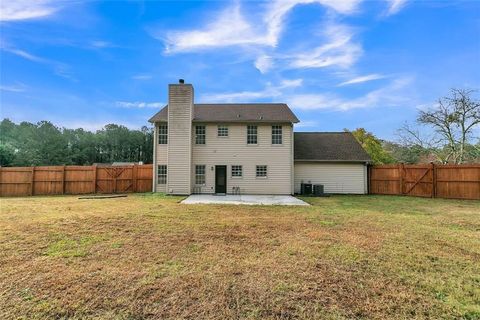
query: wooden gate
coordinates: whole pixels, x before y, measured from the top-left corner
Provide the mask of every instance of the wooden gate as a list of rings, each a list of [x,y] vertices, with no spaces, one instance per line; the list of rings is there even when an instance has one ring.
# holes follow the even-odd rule
[[[96,193],[116,193],[137,192],[145,188],[138,188],[138,180],[143,180],[145,177],[139,177],[139,166],[114,166],[102,167],[98,166],[96,172]],[[150,181],[148,184],[148,188],[150,188]],[[151,179],[149,175],[149,181]]]
[[[401,181],[401,195],[407,195],[425,197],[434,197],[433,170],[433,165],[418,166],[420,165],[403,165],[399,168],[402,172],[400,173]]]
[[[125,167],[98,167],[96,174],[97,175],[96,182],[96,192],[101,193],[118,193],[131,191],[132,185],[131,173],[131,168]]]

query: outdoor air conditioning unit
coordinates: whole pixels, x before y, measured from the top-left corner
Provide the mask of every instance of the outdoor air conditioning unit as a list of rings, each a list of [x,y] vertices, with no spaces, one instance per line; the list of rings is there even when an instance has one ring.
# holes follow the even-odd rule
[[[324,193],[324,185],[320,184],[317,184],[313,186],[313,194],[318,197],[328,196]]]
[[[312,195],[313,193],[313,185],[310,183],[301,183],[301,195]]]

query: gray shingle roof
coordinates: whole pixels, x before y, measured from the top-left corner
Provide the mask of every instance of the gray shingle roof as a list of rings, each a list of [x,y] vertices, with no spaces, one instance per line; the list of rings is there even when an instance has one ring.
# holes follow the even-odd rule
[[[294,159],[297,161],[301,160],[310,161],[364,162],[371,161],[370,157],[350,132],[294,132]]]
[[[300,121],[298,119],[286,104],[280,103],[252,103],[250,104],[194,104],[194,117],[193,121],[198,122],[285,122],[296,123]],[[151,122],[160,122],[167,121],[168,111],[168,106],[166,106],[148,120]]]

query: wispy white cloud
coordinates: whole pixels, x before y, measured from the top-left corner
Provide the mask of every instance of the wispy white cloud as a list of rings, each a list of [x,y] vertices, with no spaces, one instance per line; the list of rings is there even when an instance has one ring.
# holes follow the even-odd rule
[[[386,13],[387,16],[393,15],[397,13],[406,5],[407,1],[408,0],[385,0],[387,1],[389,6]]]
[[[262,45],[264,44],[269,45],[269,43],[265,43],[266,38],[258,34],[246,19],[242,15],[239,3],[229,8],[218,14],[218,18],[203,28],[198,30],[184,31],[177,31],[169,32],[166,37],[166,51],[170,53],[186,51],[192,51],[209,48],[230,46],[235,45],[249,45],[253,44]]]
[[[5,51],[23,58],[32,61],[42,63],[47,63],[50,61],[47,59],[45,59],[20,49],[15,48],[7,46],[2,46],[1,49]]]
[[[68,65],[63,63],[57,62],[56,61],[54,68],[54,74],[56,75],[72,81],[77,82],[78,80],[73,73],[71,67]]]
[[[341,1],[331,0],[292,0],[288,1],[278,0],[268,4],[261,20],[259,21],[250,21],[244,17],[239,3],[236,4],[215,15],[212,22],[197,30],[179,31],[175,31],[169,32],[164,36],[160,34],[154,34],[155,37],[166,42],[166,52],[170,53],[192,51],[203,49],[233,46],[247,46],[251,45],[263,47],[275,47],[278,43],[281,34],[284,28],[285,20],[288,13],[296,6],[302,4],[310,4],[315,3],[323,5],[338,13],[347,14],[353,13],[356,9],[361,0],[345,0]]]
[[[91,46],[94,48],[109,48],[116,47],[116,45],[110,42],[102,40],[95,40],[90,42],[90,46]]]
[[[291,61],[289,65],[294,68],[320,68],[332,66],[347,68],[353,65],[361,55],[363,51],[360,45],[353,41],[354,33],[352,29],[344,25],[329,22],[325,27],[324,35],[326,40],[326,43],[311,50],[304,51],[292,55],[286,58]]]
[[[164,104],[166,103],[158,102],[142,102],[138,101],[134,102],[120,101],[116,101],[115,104],[117,107],[124,108],[136,108],[140,109],[147,108],[157,108],[155,109],[161,108],[166,105]]]
[[[412,78],[404,77],[395,80],[383,87],[369,92],[362,96],[356,98],[346,99],[339,96],[333,93],[311,94],[302,94],[286,96],[284,99],[293,109],[308,110],[316,110],[325,109],[341,111],[345,111],[353,109],[366,108],[397,106],[411,102],[411,98],[402,91],[412,82]]]
[[[26,91],[27,86],[21,83],[16,83],[18,84],[10,85],[0,85],[0,89],[1,91],[14,92],[22,92]]]
[[[287,96],[285,101],[287,102],[289,106],[295,109],[304,110],[316,110],[323,109],[334,108],[342,103],[341,99],[335,95],[326,93],[307,93],[305,94],[298,94]]]
[[[290,80],[285,80],[280,84],[275,86],[268,84],[263,90],[255,91],[245,91],[229,93],[209,94],[202,96],[202,100],[206,102],[246,102],[254,100],[269,98],[275,98],[286,102],[295,109],[306,110],[314,110],[327,109],[339,111],[344,111],[352,109],[396,106],[410,102],[410,98],[402,92],[412,81],[410,77],[405,77],[394,80],[384,87],[369,92],[362,96],[355,98],[347,99],[333,93],[324,93],[318,94],[314,93],[302,94],[290,94],[281,89],[300,87],[303,83],[302,79]],[[305,126],[309,126],[308,121]]]
[[[341,83],[337,86],[344,86],[354,84],[362,83],[375,80],[387,78],[386,77],[385,75],[377,74],[370,74],[368,75],[356,77]]]
[[[261,55],[256,59],[254,64],[255,66],[262,74],[268,72],[273,66],[273,58],[267,55]]]
[[[319,126],[319,122],[317,121],[306,120],[306,121],[301,120],[298,124],[295,125],[296,130],[297,129],[308,128],[317,127]]]
[[[53,68],[53,71],[55,75],[74,81],[78,81],[77,80],[72,73],[71,68],[68,64],[61,62],[49,59],[38,56],[26,51],[17,48],[2,44],[0,48],[2,50],[10,53],[30,61],[48,65]]]
[[[135,80],[149,80],[153,78],[153,76],[149,74],[139,74],[132,76],[132,79]]]
[[[232,6],[215,15],[207,25],[195,30],[167,32],[166,36],[158,33],[153,35],[166,43],[166,52],[171,54],[234,46],[240,46],[253,60],[254,65],[263,75],[275,67],[279,69],[316,68],[333,67],[348,68],[354,64],[362,54],[362,46],[354,40],[355,31],[346,25],[335,23],[332,15],[327,16],[329,20],[322,27],[323,31],[321,37],[317,42],[324,43],[316,47],[300,47],[297,52],[279,53],[277,47],[283,31],[286,27],[286,18],[295,6],[309,4],[317,4],[325,6],[335,13],[345,15],[355,13],[361,0],[346,0],[342,1],[328,0],[278,0],[264,5],[264,11],[259,14],[244,15],[240,3],[236,3]]]
[[[264,89],[257,91],[246,91],[223,93],[215,93],[205,94],[200,97],[200,101],[207,103],[216,103],[221,102],[225,103],[240,102],[246,102],[263,99],[280,97],[284,93],[284,89],[300,87],[303,83],[303,79],[298,79],[290,80],[283,80],[277,85],[273,85],[268,82]]]
[[[272,1],[266,12],[264,18],[266,29],[265,37],[268,43],[274,46],[277,44],[285,24],[285,19],[288,14],[295,6],[305,4],[318,4],[323,5],[341,14],[350,14],[354,12],[361,0],[345,0],[341,1],[333,0],[294,0],[286,1],[282,0]]]
[[[303,79],[296,79],[288,80],[290,79],[285,79],[281,81],[279,86],[277,86],[278,89],[293,88],[299,87],[302,86],[303,82]]]
[[[4,0],[0,2],[0,21],[14,21],[34,19],[44,18],[49,16],[53,14],[60,9],[59,5],[59,1],[43,0]]]

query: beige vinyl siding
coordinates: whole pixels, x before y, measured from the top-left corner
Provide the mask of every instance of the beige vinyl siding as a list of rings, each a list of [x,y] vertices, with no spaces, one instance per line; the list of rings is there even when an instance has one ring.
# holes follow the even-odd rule
[[[215,165],[227,165],[227,193],[232,193],[232,187],[240,187],[241,194],[291,194],[292,164],[293,159],[292,146],[292,139],[293,133],[291,124],[283,124],[283,145],[272,145],[271,124],[258,124],[258,145],[247,145],[247,124],[229,124],[229,137],[217,137],[217,124],[206,124],[206,145],[192,145],[193,152],[192,156],[193,160],[191,172],[193,178],[195,165],[206,165],[206,183],[201,188],[201,193],[215,193]],[[243,178],[231,177],[231,165],[243,165]],[[267,165],[267,178],[256,178],[256,165]]]
[[[167,164],[168,158],[167,154],[168,150],[168,149],[167,145],[158,145],[157,143],[156,154],[156,158],[157,164]]]
[[[189,173],[191,170],[191,147],[193,104],[193,87],[187,84],[169,85],[168,132],[167,173],[167,192],[173,194],[191,194],[191,176]]]
[[[367,194],[367,175],[366,166],[361,163],[333,163],[311,162],[294,162],[294,181],[295,193],[299,193],[302,179],[304,183],[323,184],[325,193],[352,194]]]

